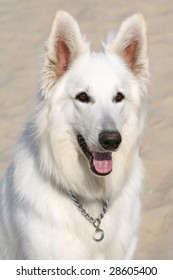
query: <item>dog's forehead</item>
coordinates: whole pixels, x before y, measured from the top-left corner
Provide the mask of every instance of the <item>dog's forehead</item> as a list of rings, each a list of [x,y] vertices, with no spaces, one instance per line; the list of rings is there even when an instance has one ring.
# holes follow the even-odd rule
[[[105,53],[95,53],[93,52],[80,56],[72,66],[67,77],[68,81],[71,85],[71,89],[67,91],[69,91],[73,96],[74,92],[85,91],[89,92],[92,96],[94,94],[96,98],[101,96],[104,98],[109,94],[112,96],[116,91],[126,92],[126,89],[129,88],[129,76],[128,71],[125,65],[120,57],[114,55],[112,56]]]
[[[90,66],[90,71],[95,72],[99,73],[97,74],[101,74],[105,75],[106,72],[110,73],[109,74],[114,76],[115,74],[115,69],[113,69],[113,66],[111,62],[106,55],[107,54],[101,53],[96,53],[92,52],[89,57],[88,64],[89,68]]]
[[[121,73],[124,73],[124,66],[123,64],[118,57],[114,57],[113,59],[105,54],[106,53],[98,53],[92,52],[86,56],[81,58],[74,67],[73,69],[73,73],[77,79],[78,80],[91,83],[96,86],[104,81],[104,85],[117,86],[119,87],[124,81],[124,75]]]

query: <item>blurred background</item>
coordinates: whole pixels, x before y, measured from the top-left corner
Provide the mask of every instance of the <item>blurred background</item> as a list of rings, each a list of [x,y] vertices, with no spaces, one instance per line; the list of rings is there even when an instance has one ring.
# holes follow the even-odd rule
[[[136,12],[142,12],[146,19],[148,27],[148,39],[151,75],[151,83],[149,89],[149,114],[141,150],[146,172],[145,180],[142,195],[142,217],[139,234],[139,240],[135,259],[173,259],[173,82],[173,1],[169,0],[131,1],[127,0],[50,0],[0,0],[0,176],[3,175],[10,162],[17,136],[21,130],[22,126],[26,119],[38,87],[41,56],[43,45],[48,35],[55,12],[59,9],[65,9],[74,16],[79,23],[82,32],[86,34],[93,50],[100,51],[101,47],[100,41],[104,39],[109,31],[117,31],[122,21],[128,16]]]

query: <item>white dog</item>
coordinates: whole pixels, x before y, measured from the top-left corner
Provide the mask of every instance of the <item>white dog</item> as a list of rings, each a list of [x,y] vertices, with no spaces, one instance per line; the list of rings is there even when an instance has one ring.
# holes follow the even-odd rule
[[[140,194],[143,171],[141,160],[139,156],[139,144],[144,125],[146,113],[148,73],[147,47],[145,22],[142,14],[135,14],[124,21],[116,37],[104,44],[105,53],[94,53],[89,51],[89,45],[82,36],[77,23],[72,16],[63,11],[59,11],[55,17],[45,49],[43,69],[40,89],[35,107],[28,121],[16,146],[13,160],[1,184],[0,191],[0,259],[128,259],[132,258],[136,244],[140,210]]]

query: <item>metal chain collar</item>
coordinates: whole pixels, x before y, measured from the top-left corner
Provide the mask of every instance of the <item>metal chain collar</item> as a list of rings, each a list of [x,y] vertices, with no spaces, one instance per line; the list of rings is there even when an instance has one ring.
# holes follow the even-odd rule
[[[95,231],[93,235],[93,239],[98,242],[102,240],[103,240],[104,236],[104,231],[100,228],[101,220],[102,220],[104,216],[107,211],[108,204],[105,200],[103,203],[103,208],[98,218],[94,219],[93,217],[89,215],[79,202],[79,201],[74,195],[71,191],[70,194],[70,195],[75,205],[84,217],[95,227]]]

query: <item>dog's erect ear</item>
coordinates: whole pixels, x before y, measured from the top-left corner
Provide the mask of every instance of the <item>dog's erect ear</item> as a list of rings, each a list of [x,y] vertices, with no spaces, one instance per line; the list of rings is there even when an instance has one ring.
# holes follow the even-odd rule
[[[146,27],[145,21],[143,15],[141,14],[134,14],[134,15],[128,18],[123,22],[117,35],[113,41],[105,45],[105,48],[106,52],[114,53],[120,55],[133,73],[140,78],[147,78],[148,76],[148,67],[147,50]]]
[[[50,34],[45,47],[45,58],[44,73],[49,80],[52,84],[56,82],[58,78],[62,76],[70,66],[75,59],[81,54],[85,52],[89,49],[88,45],[82,37],[79,27],[76,21],[71,15],[64,11],[58,11],[55,16],[52,26]]]

